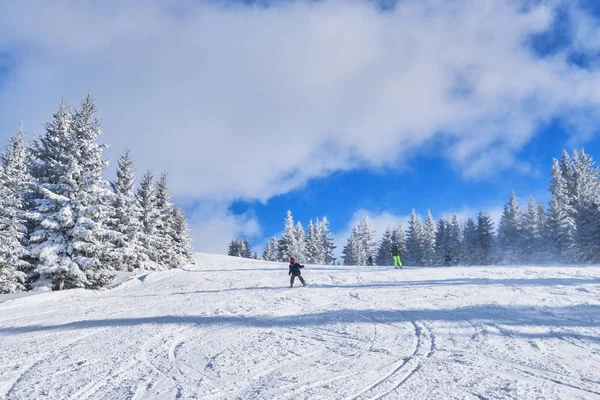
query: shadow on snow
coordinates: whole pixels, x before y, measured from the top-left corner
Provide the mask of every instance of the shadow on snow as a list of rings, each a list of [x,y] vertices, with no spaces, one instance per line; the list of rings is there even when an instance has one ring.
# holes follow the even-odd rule
[[[600,342],[600,337],[589,333],[567,332],[552,332],[552,328],[582,328],[597,329],[600,323],[600,305],[580,305],[565,307],[546,308],[526,307],[506,307],[494,305],[483,305],[448,309],[415,309],[397,310],[345,309],[301,315],[277,316],[239,316],[165,315],[131,318],[113,318],[75,321],[62,324],[4,327],[0,328],[0,335],[10,335],[49,331],[77,330],[99,328],[125,328],[146,325],[170,325],[209,326],[230,325],[244,327],[259,327],[264,328],[318,326],[337,324],[362,323],[392,324],[414,321],[441,322],[481,322],[498,330],[501,335],[531,338],[562,338],[567,337]],[[511,327],[528,328],[542,327],[549,328],[550,332],[519,332]]]

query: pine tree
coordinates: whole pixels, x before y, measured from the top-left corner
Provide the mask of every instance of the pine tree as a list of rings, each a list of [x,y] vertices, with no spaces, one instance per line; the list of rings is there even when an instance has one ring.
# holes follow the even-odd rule
[[[115,269],[119,268],[119,260],[115,257],[114,238],[120,234],[111,229],[111,219],[115,212],[112,207],[114,194],[108,188],[108,183],[102,179],[103,172],[108,164],[103,158],[103,151],[107,146],[98,144],[98,139],[101,134],[101,127],[100,122],[96,117],[96,110],[93,98],[89,94],[82,103],[81,109],[74,112],[70,127],[72,131],[70,135],[74,146],[71,150],[76,161],[79,173],[76,180],[77,189],[71,203],[75,219],[69,235],[73,261],[86,273],[89,287],[101,287],[110,282],[113,276],[104,270]]]
[[[527,212],[523,214],[522,218],[523,224],[522,223],[523,239],[523,260],[530,263],[533,262],[539,262],[542,255],[542,227],[539,225],[540,221],[538,204],[535,201],[532,196],[529,196]]]
[[[393,243],[397,243],[400,251],[400,256],[402,260],[407,251],[406,248],[406,233],[403,224],[399,224],[397,228],[392,232],[392,241]]]
[[[425,229],[421,218],[417,216],[416,211],[413,209],[411,213],[406,243],[406,265],[419,266],[423,265],[423,259],[424,253],[423,244],[425,241]]]
[[[476,240],[476,263],[479,265],[491,265],[493,259],[494,231],[494,224],[490,216],[485,212],[479,212],[477,219]]]
[[[436,223],[429,209],[425,225],[424,233],[423,238],[423,265],[428,266],[433,266],[438,264],[436,257],[436,250],[435,252],[436,245],[435,241],[436,235]]]
[[[34,141],[31,148],[30,172],[37,183],[33,189],[30,207],[25,215],[30,227],[28,251],[35,266],[31,274],[34,288],[44,290],[74,287],[84,287],[89,283],[84,273],[73,260],[69,233],[75,224],[76,215],[72,207],[72,200],[76,197],[81,176],[81,171],[74,151],[76,144],[72,134],[71,126],[72,116],[65,104],[61,103],[51,122],[45,125],[45,134]]]
[[[269,261],[271,261],[272,256],[270,244],[270,241],[265,244],[265,247],[263,251],[262,260]]]
[[[574,153],[572,171],[573,184],[575,195],[575,200],[574,205],[576,230],[574,236],[576,247],[575,261],[586,263],[594,263],[600,261],[600,174],[591,156],[583,150]]]
[[[449,254],[449,243],[450,229],[449,222],[445,218],[441,217],[437,222],[437,226],[435,240],[435,258],[436,264],[440,264],[444,257]]]
[[[466,222],[464,227],[463,234],[461,264],[466,265],[476,265],[479,261],[478,254],[478,245],[477,226],[472,218],[468,218]]]
[[[548,231],[548,220],[546,207],[544,203],[539,203],[537,206],[538,223],[537,223],[540,234],[539,247],[538,256],[536,261],[539,263],[546,263],[551,261],[550,251],[549,246],[549,242],[548,238],[551,236]]]
[[[292,252],[293,256],[294,257],[299,260],[305,260],[305,233],[302,224],[298,221],[294,229],[295,244],[295,248]]]
[[[305,246],[306,262],[312,264],[318,264],[318,251],[316,239],[316,228],[311,219],[307,228],[305,239]]]
[[[575,214],[576,190],[576,186],[575,179],[572,167],[572,162],[570,157],[567,151],[564,149],[560,160],[558,163],[558,170],[555,172],[560,175],[564,181],[564,199],[570,206],[570,215],[574,218]],[[555,174],[551,172],[552,176]]]
[[[241,257],[246,258],[252,258],[251,246],[250,245],[249,241],[246,239],[243,240],[241,247]]]
[[[136,199],[137,205],[140,211],[140,221],[141,225],[140,242],[144,249],[144,253],[140,255],[140,267],[143,269],[153,270],[160,269],[160,252],[156,245],[156,230],[160,215],[157,204],[156,188],[154,182],[154,174],[148,169],[143,176],[136,194]]]
[[[311,237],[312,245],[311,243],[310,247],[313,257],[313,263],[318,265],[322,265],[326,263],[325,259],[326,257],[326,249],[325,247],[326,243],[324,239],[322,229],[322,225],[318,217],[317,217],[313,225]],[[309,247],[308,242],[307,243],[307,252]]]
[[[285,220],[284,230],[284,234],[282,238],[279,242],[279,247],[278,252],[280,261],[287,261],[294,256],[294,253],[297,248],[296,235],[295,235],[293,215],[289,209]]]
[[[461,252],[462,246],[462,235],[461,228],[458,215],[454,214],[451,221],[447,226],[448,230],[448,237],[447,241],[448,245],[448,253],[451,258],[451,262],[455,265],[459,263],[462,256]]]
[[[393,260],[391,250],[392,245],[393,247],[392,234],[392,230],[389,228],[387,228],[382,236],[381,240],[380,240],[377,252],[376,261],[377,265],[384,266],[388,266],[393,265]]]
[[[153,241],[157,255],[157,261],[161,268],[173,268],[177,267],[178,258],[174,250],[174,244],[172,239],[173,235],[172,229],[173,205],[170,198],[167,178],[167,174],[163,172],[155,187],[156,222]]]
[[[170,232],[171,236],[172,250],[174,254],[174,264],[178,266],[189,264],[194,264],[194,261],[192,257],[192,240],[186,216],[182,209],[173,205],[172,210],[171,227]]]
[[[278,242],[277,238],[273,237],[265,246],[265,249],[263,253],[263,260],[268,261],[274,262],[279,260],[278,253]]]
[[[505,262],[513,264],[519,263],[522,258],[522,254],[521,250],[523,245],[521,221],[521,212],[517,202],[516,196],[513,190],[510,195],[509,201],[505,204],[498,231],[498,240],[501,259]]]
[[[242,249],[242,244],[236,239],[232,239],[229,246],[228,252],[228,256],[239,257],[241,257]]]
[[[146,253],[141,241],[141,215],[139,206],[134,197],[134,192],[135,178],[132,160],[128,149],[120,158],[117,167],[117,179],[111,185],[114,193],[113,202],[114,214],[111,223],[111,229],[119,233],[114,239],[115,247],[114,251],[115,257],[118,261],[118,265],[117,269],[130,271],[140,267],[140,254]]]
[[[565,171],[564,166],[554,159],[551,171],[551,182],[550,187],[551,199],[547,216],[548,249],[550,251],[554,261],[567,262],[573,260],[575,253],[575,244],[576,224],[574,218],[575,211],[569,193],[571,184],[568,184],[564,176],[565,175],[571,179],[571,171]],[[563,155],[563,159],[567,159],[568,155]]]
[[[362,243],[359,231],[358,230],[358,226],[354,226],[351,233],[347,243],[342,252],[343,253],[344,265],[366,265],[366,257],[365,248]]]
[[[322,241],[322,254],[323,264],[328,265],[334,264],[336,260],[334,256],[333,256],[335,248],[334,241],[331,235],[329,228],[329,222],[325,216],[320,222],[321,223],[317,222],[318,231]]]
[[[31,265],[23,259],[28,254],[25,248],[27,244],[26,229],[24,217],[24,203],[23,194],[26,183],[29,179],[26,166],[26,150],[22,128],[20,128],[16,135],[11,138],[4,152],[0,157],[0,293],[10,293],[25,290],[26,276],[24,272],[28,270]]]
[[[367,265],[368,256],[372,257],[375,250],[377,246],[375,239],[375,231],[371,229],[370,222],[368,216],[367,216],[358,224],[357,231],[360,243],[362,249],[359,253],[360,257],[357,261],[360,263],[357,265]]]

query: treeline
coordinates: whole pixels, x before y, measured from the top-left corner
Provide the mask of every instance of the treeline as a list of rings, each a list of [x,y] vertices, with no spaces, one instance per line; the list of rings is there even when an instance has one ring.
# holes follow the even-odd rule
[[[60,104],[51,121],[45,124],[45,132],[29,142],[25,141],[22,128],[10,140],[0,159],[0,293],[37,289],[44,290],[56,290],[72,288],[99,288],[107,285],[114,277],[113,271],[156,270],[172,268],[191,262],[191,241],[186,218],[182,210],[171,203],[166,172],[156,179],[151,171],[146,171],[136,189],[133,162],[128,150],[119,160],[116,179],[110,183],[103,180],[103,173],[108,164],[103,158],[103,150],[108,146],[97,143],[102,131],[92,96],[87,96],[83,101],[80,109],[72,111],[64,103]]]
[[[393,265],[392,250],[393,244],[398,243],[403,265],[416,266],[463,265],[489,265],[498,261],[494,257],[494,224],[487,212],[480,212],[476,219],[468,218],[465,224],[461,224],[456,214],[451,218],[441,218],[436,222],[432,214],[428,212],[425,223],[413,208],[407,229],[401,224],[393,229],[387,228],[378,243],[375,240],[375,232],[370,229],[367,217],[354,228],[347,244],[344,248],[344,265],[367,265],[368,256],[374,256],[375,264],[388,266]]]
[[[230,244],[228,251],[228,255],[237,257],[259,259],[256,251],[253,256],[248,239],[241,240],[233,239]]]
[[[393,229],[387,229],[379,243],[375,243],[374,234],[366,219],[355,227],[344,249],[344,263],[348,265],[366,265],[367,256],[374,255],[377,265],[392,265],[391,247],[395,243],[399,244],[404,265],[421,266],[457,265],[527,264],[570,263],[576,264],[600,262],[600,173],[591,156],[583,150],[573,152],[572,157],[564,150],[561,160],[553,159],[550,184],[551,199],[548,205],[538,203],[530,196],[526,207],[522,208],[518,203],[515,192],[511,192],[497,228],[487,212],[480,212],[475,219],[469,217],[462,225],[457,215],[450,218],[441,218],[436,222],[430,211],[424,221],[413,209],[407,230],[401,225]]]
[[[314,222],[310,219],[306,232],[301,222],[294,223],[292,212],[288,210],[286,218],[284,222],[284,233],[282,238],[273,237],[266,245],[261,259],[268,261],[276,261],[287,262],[292,257],[310,264],[327,265],[335,263],[336,259],[333,255],[335,248],[329,227],[329,222],[325,216],[320,220],[318,217]],[[228,255],[239,257],[252,258],[251,253],[250,246],[247,240],[241,241],[233,238],[229,247]],[[257,253],[253,258],[258,258]]]

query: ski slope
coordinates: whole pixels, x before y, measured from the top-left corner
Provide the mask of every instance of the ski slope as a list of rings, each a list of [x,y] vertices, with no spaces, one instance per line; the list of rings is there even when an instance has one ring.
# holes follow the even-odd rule
[[[15,297],[0,296],[0,399],[452,399],[600,399],[600,267],[487,267],[390,270],[378,267],[307,266],[303,274],[311,286],[288,289],[287,265],[199,254],[194,267],[140,275],[102,292],[76,290]]]

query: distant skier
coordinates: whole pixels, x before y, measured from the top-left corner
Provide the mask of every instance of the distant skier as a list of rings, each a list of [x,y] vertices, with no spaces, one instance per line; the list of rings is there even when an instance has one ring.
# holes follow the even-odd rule
[[[443,261],[444,259],[444,266],[451,266],[452,260],[452,256],[450,254],[446,254],[448,255],[445,255]]]
[[[392,247],[392,257],[393,255],[395,269],[401,269],[402,267],[402,263],[400,257],[400,249],[398,243],[394,243]]]
[[[369,255],[367,259],[367,265],[369,266],[373,266],[373,260],[372,256]]]
[[[296,276],[298,277],[304,287],[307,285],[305,281],[301,275],[301,273],[300,269],[304,269],[304,265],[299,264],[293,256],[290,260],[289,270],[289,274],[291,277],[290,284],[290,288],[293,287],[294,281]]]

